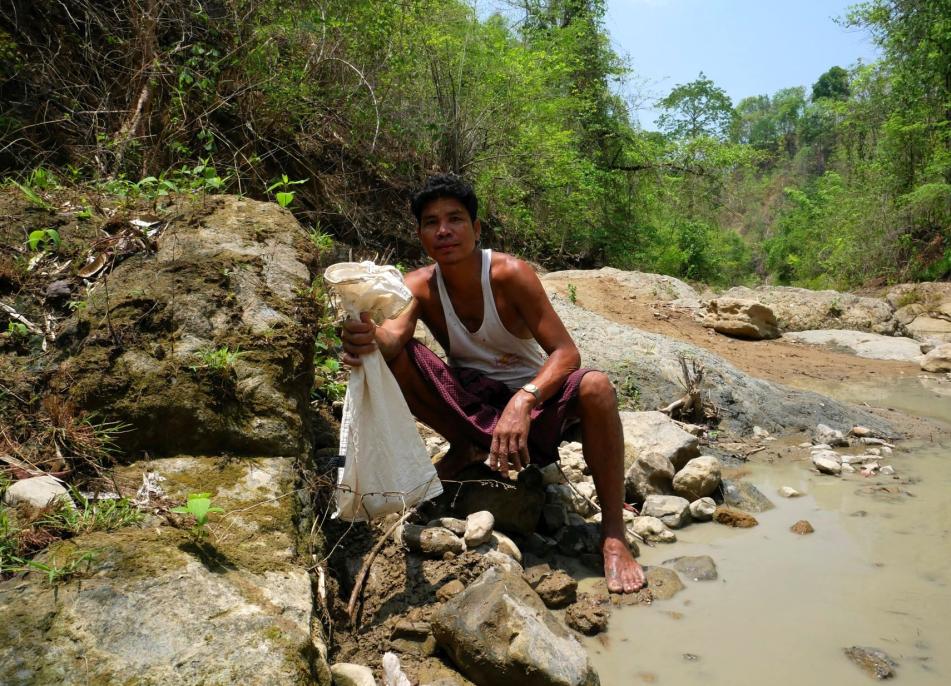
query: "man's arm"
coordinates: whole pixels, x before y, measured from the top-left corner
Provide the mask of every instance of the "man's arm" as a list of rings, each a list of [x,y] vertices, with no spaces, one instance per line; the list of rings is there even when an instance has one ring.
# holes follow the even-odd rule
[[[549,357],[532,382],[539,390],[539,398],[524,390],[517,391],[504,409],[496,426],[490,450],[490,465],[504,473],[511,467],[518,471],[529,463],[528,438],[531,411],[535,406],[548,399],[558,391],[570,373],[580,367],[580,354],[560,318],[554,310],[534,270],[523,261],[511,258],[501,265],[498,282],[507,303],[511,303],[533,336]]]
[[[341,336],[343,347],[341,358],[344,363],[353,366],[362,364],[360,357],[378,348],[387,362],[402,350],[413,336],[419,316],[420,306],[416,295],[424,284],[425,275],[420,273],[424,270],[417,270],[406,276],[406,284],[414,295],[413,299],[400,315],[393,319],[387,320],[377,327],[367,314],[362,312],[360,321],[350,319],[343,321]]]

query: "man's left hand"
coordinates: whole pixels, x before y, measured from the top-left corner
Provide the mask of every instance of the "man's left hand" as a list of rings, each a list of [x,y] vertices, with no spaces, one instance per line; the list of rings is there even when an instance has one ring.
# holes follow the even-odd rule
[[[532,399],[530,394],[516,393],[508,403],[502,413],[494,431],[489,456],[489,467],[506,475],[510,470],[520,471],[529,464],[528,437],[531,419]]]

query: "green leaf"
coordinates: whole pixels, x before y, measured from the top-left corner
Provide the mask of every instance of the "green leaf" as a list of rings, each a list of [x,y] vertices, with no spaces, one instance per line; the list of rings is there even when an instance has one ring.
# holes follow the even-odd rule
[[[274,195],[279,205],[283,208],[288,207],[293,201],[295,193],[292,191],[287,191],[283,192],[279,192]]]

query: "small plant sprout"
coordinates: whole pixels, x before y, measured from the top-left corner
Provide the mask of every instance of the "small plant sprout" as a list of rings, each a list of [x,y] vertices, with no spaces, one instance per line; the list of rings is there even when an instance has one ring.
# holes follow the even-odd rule
[[[18,322],[12,322],[8,322],[7,335],[14,340],[20,340],[24,339],[28,336],[29,330],[25,324]]]
[[[205,348],[198,350],[194,353],[199,363],[190,366],[191,370],[196,372],[203,369],[218,373],[223,373],[232,368],[242,353],[240,352],[240,348],[236,348],[233,352],[227,345],[220,348],[214,349]]]
[[[224,513],[223,509],[212,505],[211,495],[207,493],[193,493],[188,495],[186,505],[172,508],[171,512],[178,514],[191,515],[194,521],[193,525],[189,531],[197,543],[203,541],[207,536],[208,515],[213,512]]]
[[[276,189],[281,188],[275,195],[275,199],[282,208],[288,207],[294,201],[295,192],[289,188],[294,185],[300,185],[305,183],[310,179],[290,180],[286,174],[282,174],[281,179],[273,183],[268,187],[266,192],[270,193]]]
[[[59,248],[61,241],[60,234],[56,229],[49,228],[32,231],[29,235],[27,243],[31,251],[45,250],[49,249],[56,250]]]
[[[577,289],[574,284],[568,283],[567,285],[568,299],[572,304],[576,304],[577,300]]]
[[[309,234],[310,239],[317,251],[318,255],[328,252],[333,248],[333,240],[331,235],[322,231],[319,227],[315,227]]]

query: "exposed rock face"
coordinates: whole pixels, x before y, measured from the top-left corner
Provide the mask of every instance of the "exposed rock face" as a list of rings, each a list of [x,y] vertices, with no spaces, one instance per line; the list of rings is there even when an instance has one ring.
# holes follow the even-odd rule
[[[691,502],[710,495],[715,491],[720,484],[721,476],[721,470],[719,460],[713,456],[702,456],[691,460],[674,476],[672,483],[674,493],[687,499]]]
[[[884,298],[896,309],[896,318],[909,335],[920,341],[930,340],[951,342],[951,282],[925,282],[922,283],[901,284],[891,287]]]
[[[951,372],[951,344],[945,344],[936,347],[925,356],[921,363],[921,367],[924,371],[933,372]]]
[[[479,686],[510,683],[531,686],[595,686],[599,680],[583,648],[574,636],[547,610],[539,597],[521,577],[503,573],[491,568],[465,590],[436,611],[433,617],[432,628],[437,641],[464,675]]]
[[[561,570],[553,570],[546,564],[536,566],[525,571],[525,578],[547,607],[555,609],[562,608],[576,601],[578,582],[565,572]]]
[[[729,297],[720,297],[707,301],[706,314],[703,321],[704,325],[722,334],[738,338],[757,340],[778,338],[780,334],[776,317],[771,309],[755,300]]]
[[[623,396],[626,388],[636,388],[640,405],[644,407],[661,407],[682,396],[680,354],[693,358],[705,366],[704,391],[711,402],[717,405],[726,428],[742,433],[749,433],[755,424],[772,433],[810,429],[820,422],[846,426],[860,424],[878,431],[890,432],[890,428],[884,421],[860,408],[846,405],[814,393],[797,390],[750,377],[715,355],[695,346],[619,324],[575,306],[560,297],[552,297],[553,304],[580,349],[584,365],[603,370],[621,383],[616,384]]]
[[[542,283],[548,288],[563,282],[571,283],[591,279],[612,279],[625,288],[630,298],[651,301],[697,300],[700,296],[691,286],[671,276],[633,271],[624,271],[609,267],[605,267],[597,270],[567,270],[552,272],[541,277]]]
[[[214,503],[229,511],[227,523],[212,514],[213,537],[200,548],[181,530],[157,525],[86,534],[50,548],[39,560],[62,564],[77,550],[97,550],[86,578],[61,583],[55,591],[36,575],[0,582],[0,655],[4,684],[39,684],[136,683],[170,686],[186,683],[305,684],[330,682],[325,646],[318,640],[319,624],[314,621],[310,578],[305,568],[294,563],[294,530],[291,499],[280,495],[293,491],[294,475],[291,459],[269,458],[232,462],[220,468],[211,458],[173,458],[121,468],[118,479],[140,484],[145,468],[167,478],[161,484],[172,502],[183,502],[187,493],[205,489],[213,492]]]
[[[892,307],[883,300],[832,291],[814,291],[801,288],[774,286],[763,286],[758,288],[734,287],[725,292],[723,296],[758,301],[770,307],[777,317],[780,329],[784,331],[799,331],[821,329],[849,329],[884,334],[894,334],[898,326]]]
[[[646,498],[641,512],[645,516],[656,517],[667,526],[673,529],[681,528],[690,522],[689,501],[682,497],[672,496],[653,495]]]
[[[834,350],[845,350],[863,358],[914,362],[918,362],[921,358],[920,343],[914,339],[906,337],[890,336],[866,332],[846,330],[811,330],[783,334],[783,340],[791,340],[806,344],[820,346]]]
[[[132,430],[116,437],[120,447],[128,451],[147,450],[152,454],[189,454],[298,455],[306,448],[307,432],[304,421],[313,377],[313,339],[317,314],[313,300],[305,297],[311,278],[307,235],[291,213],[273,204],[224,196],[207,199],[208,213],[195,223],[173,223],[161,234],[155,255],[133,255],[108,276],[108,291],[98,286],[87,299],[87,307],[73,316],[56,342],[66,350],[50,384],[85,411],[98,411],[107,419],[129,424]]]

